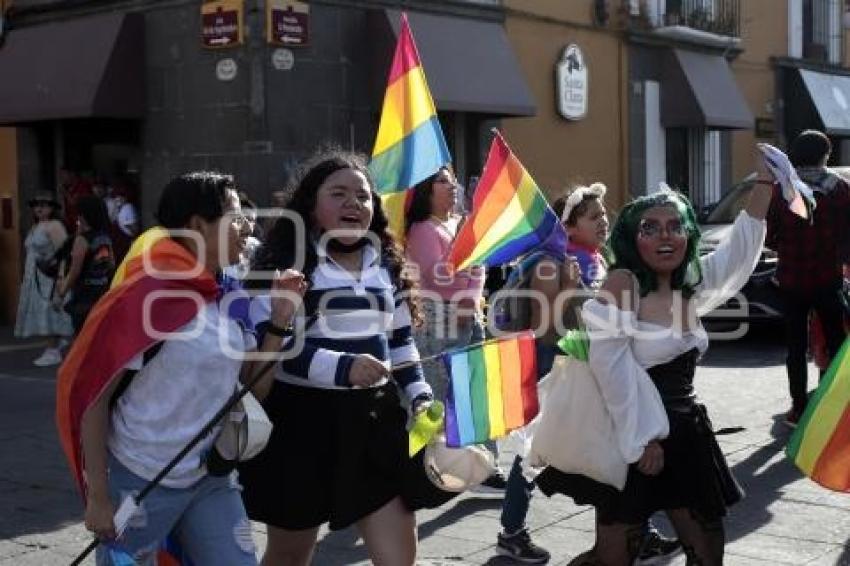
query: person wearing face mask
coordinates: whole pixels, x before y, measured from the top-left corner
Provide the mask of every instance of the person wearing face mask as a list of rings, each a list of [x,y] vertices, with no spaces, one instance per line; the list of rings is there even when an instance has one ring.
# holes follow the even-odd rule
[[[549,467],[535,479],[545,493],[564,493],[580,503],[596,506],[596,545],[570,562],[574,565],[630,566],[638,555],[649,516],[660,510],[667,512],[691,564],[722,565],[725,539],[722,519],[728,507],[744,497],[716,441],[704,406],[697,402],[693,386],[697,359],[708,347],[708,337],[697,317],[719,306],[745,284],[758,260],[765,234],[765,215],[771,200],[772,181],[763,169],[746,209],[738,216],[730,236],[714,252],[699,258],[699,230],[692,207],[685,197],[668,189],[637,199],[623,208],[615,224],[609,241],[613,260],[607,279],[597,296],[584,303],[581,316],[589,337],[589,364],[611,418],[618,448],[629,469],[623,491],[578,474],[568,474]]]
[[[275,427],[265,451],[239,468],[244,482],[243,496],[250,518],[267,524],[268,542],[262,564],[308,565],[311,560],[320,526],[327,523],[332,531],[354,526],[362,537],[372,562],[379,565],[413,565],[416,557],[416,526],[414,514],[402,504],[403,470],[408,459],[407,410],[415,414],[431,405],[431,387],[425,382],[410,328],[417,312],[409,294],[412,285],[403,272],[403,255],[388,229],[389,225],[363,157],[334,150],[320,153],[306,163],[287,204],[254,258],[254,272],[292,267],[300,261],[310,287],[305,296],[304,311],[296,317],[293,328],[280,328],[268,317],[268,297],[261,294],[251,304],[251,314],[260,334],[282,335],[294,353],[275,366],[274,381],[264,406]]]

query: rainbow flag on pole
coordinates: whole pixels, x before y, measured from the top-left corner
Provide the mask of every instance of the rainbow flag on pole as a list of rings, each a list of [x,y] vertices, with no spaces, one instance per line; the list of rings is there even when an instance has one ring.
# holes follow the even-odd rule
[[[529,423],[538,414],[537,379],[535,344],[533,333],[526,332],[489,341],[467,348],[445,353],[442,358],[449,376],[449,389],[447,394],[445,414],[445,430],[447,447],[458,447],[479,443],[504,436],[511,431]]]
[[[559,257],[565,257],[567,236],[564,228],[533,179],[510,149],[501,135],[496,132],[481,179],[475,192],[471,215],[464,224],[453,244],[447,262],[459,270],[478,264],[488,266],[499,265],[511,261],[522,254],[535,249],[548,251]]]
[[[414,40],[405,14],[401,15],[401,27],[389,76],[380,122],[369,168],[374,179],[392,230],[399,237],[403,236],[404,219],[411,188],[437,171],[451,160]]]
[[[845,341],[819,385],[786,448],[786,454],[803,473],[814,481],[832,490],[845,492],[850,491],[850,350],[850,341]]]

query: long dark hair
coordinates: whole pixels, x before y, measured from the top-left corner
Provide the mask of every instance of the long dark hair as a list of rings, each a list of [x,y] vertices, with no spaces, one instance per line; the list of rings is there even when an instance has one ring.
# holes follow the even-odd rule
[[[609,270],[625,269],[633,273],[638,280],[640,296],[644,296],[658,288],[657,274],[641,259],[636,243],[638,228],[644,212],[651,208],[668,206],[676,210],[687,233],[687,247],[682,264],[674,270],[671,279],[671,288],[681,290],[684,298],[690,298],[694,293],[695,288],[702,280],[702,272],[699,260],[699,244],[701,235],[694,211],[688,199],[679,193],[669,190],[663,190],[654,194],[640,197],[625,206],[620,213],[609,236],[609,247],[613,260]]]
[[[388,271],[397,290],[408,295],[411,312],[416,319],[416,306],[410,293],[413,289],[413,282],[403,273],[404,259],[400,248],[389,230],[389,223],[381,204],[381,200],[374,187],[374,182],[367,168],[365,158],[361,155],[333,148],[319,151],[302,166],[285,209],[294,213],[303,221],[304,232],[297,230],[291,218],[283,217],[276,221],[256,255],[252,266],[254,270],[270,271],[276,269],[286,269],[294,266],[298,248],[304,248],[304,275],[309,280],[318,263],[318,257],[312,237],[316,230],[313,217],[319,188],[333,173],[345,169],[351,169],[364,175],[369,185],[373,203],[373,215],[368,231],[377,236],[381,245],[381,263]],[[253,287],[263,286],[259,278],[249,278],[247,282]],[[306,236],[307,242],[298,241],[300,236]]]
[[[408,232],[414,223],[426,220],[431,216],[431,200],[433,193],[433,185],[435,180],[442,170],[446,170],[454,176],[454,173],[449,165],[444,165],[438,169],[435,173],[414,186],[412,199],[407,213],[405,219],[405,234]]]
[[[83,218],[88,225],[91,232],[95,233],[106,232],[109,230],[110,222],[107,209],[102,199],[93,195],[83,195],[77,200],[76,204],[78,215]]]

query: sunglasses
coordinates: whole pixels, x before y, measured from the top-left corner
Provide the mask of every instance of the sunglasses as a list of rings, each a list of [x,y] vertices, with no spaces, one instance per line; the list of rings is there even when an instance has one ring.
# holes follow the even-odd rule
[[[30,204],[32,208],[45,207],[53,207],[54,203],[50,201],[42,201],[38,200],[36,201],[32,201]]]

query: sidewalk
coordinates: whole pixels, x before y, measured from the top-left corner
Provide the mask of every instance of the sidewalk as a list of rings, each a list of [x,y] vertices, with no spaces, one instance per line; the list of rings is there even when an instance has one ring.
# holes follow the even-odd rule
[[[850,496],[830,492],[801,477],[781,454],[789,432],[778,421],[787,408],[785,371],[781,349],[764,337],[731,343],[714,344],[697,371],[697,388],[717,427],[746,426],[745,432],[719,438],[722,446],[748,497],[733,509],[727,521],[726,565],[741,566],[850,564]],[[40,352],[39,346],[9,350],[11,331],[0,329],[0,464],[0,566],[13,566],[67,564],[91,540],[81,523],[82,507],[57,443],[53,415],[55,369],[35,369],[30,363]],[[495,537],[499,529],[500,495],[464,494],[438,510],[418,513],[420,565],[511,564],[495,554]],[[534,541],[553,552],[552,564],[563,564],[593,544],[593,510],[575,506],[565,497],[549,498],[536,494],[528,519]],[[315,565],[369,564],[364,546],[352,530],[332,533],[322,530]],[[263,525],[254,525],[259,549],[265,544]],[[683,566],[684,557],[672,563]],[[659,525],[669,532],[665,520]]]

